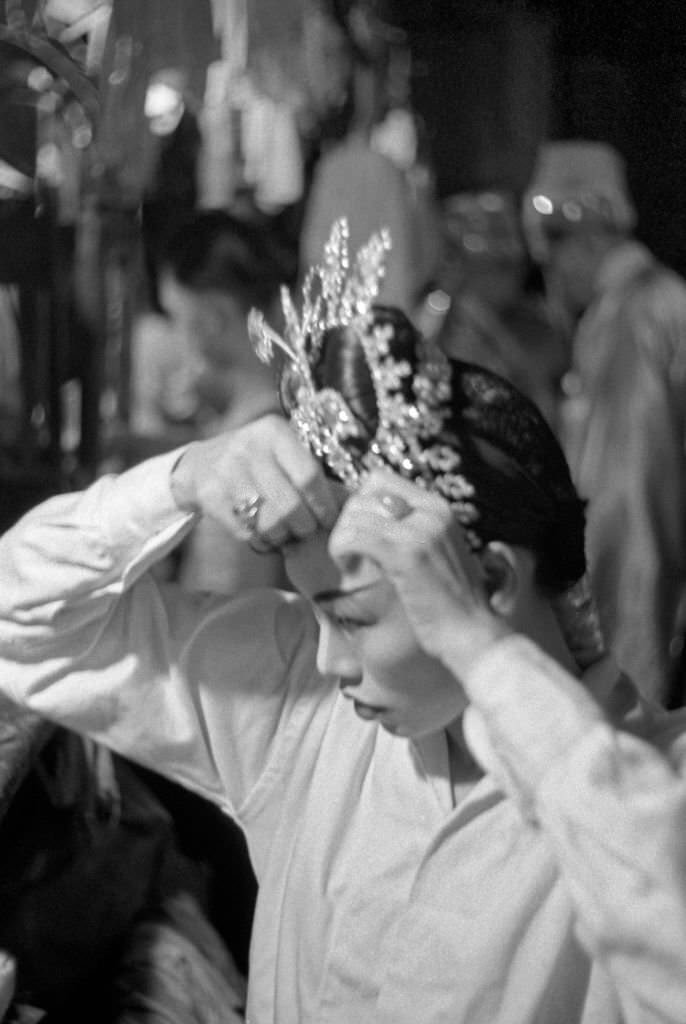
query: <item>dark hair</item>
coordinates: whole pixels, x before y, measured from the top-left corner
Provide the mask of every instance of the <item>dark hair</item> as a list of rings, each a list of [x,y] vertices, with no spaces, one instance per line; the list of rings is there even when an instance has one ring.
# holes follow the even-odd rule
[[[536,579],[549,593],[560,593],[583,576],[586,566],[584,543],[585,507],[573,485],[566,459],[554,434],[536,406],[507,381],[483,367],[449,359],[452,388],[451,411],[440,440],[459,449],[462,473],[475,488],[474,502],[480,515],[472,528],[482,543],[499,540],[530,549],[537,558]],[[375,435],[378,420],[374,385],[359,336],[353,328],[330,328],[325,334],[320,358],[313,370],[316,386],[333,388],[341,393],[366,434],[361,448]],[[395,308],[375,306],[374,324],[392,326],[391,355],[417,366],[421,337],[404,313]]]
[[[248,310],[252,306],[267,307],[273,299],[280,283],[286,277],[284,262],[277,243],[262,226],[242,221],[222,210],[206,210],[193,213],[180,221],[163,245],[159,259],[159,268],[168,268],[181,284],[198,291],[215,290],[234,294]]]

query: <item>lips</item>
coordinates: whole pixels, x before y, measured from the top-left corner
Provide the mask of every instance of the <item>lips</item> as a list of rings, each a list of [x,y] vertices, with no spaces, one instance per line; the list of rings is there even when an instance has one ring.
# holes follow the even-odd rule
[[[365,704],[356,700],[353,700],[354,709],[357,715],[364,720],[370,721],[376,719],[382,714],[384,709]]]
[[[364,720],[373,720],[380,717],[388,712],[388,708],[383,706],[370,704],[360,700],[355,697],[355,687],[348,688],[345,684],[340,686],[343,697],[347,700],[351,702],[357,715]]]

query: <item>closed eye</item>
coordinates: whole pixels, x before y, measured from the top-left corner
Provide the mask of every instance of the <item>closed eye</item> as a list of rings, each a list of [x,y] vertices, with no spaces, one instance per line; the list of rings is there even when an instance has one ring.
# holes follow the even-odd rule
[[[372,624],[366,621],[345,616],[330,615],[329,618],[333,625],[342,631],[350,633]]]
[[[378,622],[384,608],[379,608],[379,581],[367,584],[354,590],[321,592],[312,599],[316,610],[327,618],[332,626],[348,633],[372,626]]]

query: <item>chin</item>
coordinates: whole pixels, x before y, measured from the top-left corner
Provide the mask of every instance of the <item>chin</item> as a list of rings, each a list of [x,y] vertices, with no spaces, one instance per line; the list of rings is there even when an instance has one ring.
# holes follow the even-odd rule
[[[411,738],[411,734],[400,724],[391,722],[379,722],[382,728],[391,735],[399,737]]]
[[[412,740],[421,738],[429,734],[434,731],[426,728],[422,728],[418,726],[414,726],[406,722],[392,721],[382,721],[378,724],[391,735]]]

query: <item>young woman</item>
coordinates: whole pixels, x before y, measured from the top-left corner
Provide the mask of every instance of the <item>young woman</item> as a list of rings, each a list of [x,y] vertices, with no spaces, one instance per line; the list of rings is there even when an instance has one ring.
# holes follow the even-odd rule
[[[260,887],[252,942],[247,1019],[255,1024],[402,1024],[575,1024],[682,1020],[686,1003],[686,786],[681,773],[679,720],[666,723],[644,710],[606,657],[578,584],[584,573],[583,510],[556,442],[536,409],[503,380],[477,367],[447,362],[426,349],[402,313],[372,307],[375,273],[363,259],[359,287],[343,287],[344,261],[329,248],[328,306],[302,322],[287,304],[288,339],[282,389],[286,411],[313,452],[275,415],[100,481],[81,494],[59,496],[32,512],[0,541],[2,687],[16,699],[203,793],[235,817],[244,829]],[[298,595],[260,589],[231,600],[160,585],[148,569],[208,515],[260,548],[281,546]],[[253,325],[263,355],[277,337],[258,319]]]

